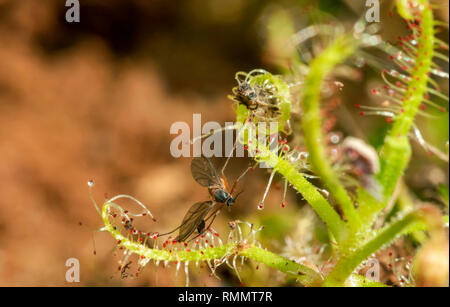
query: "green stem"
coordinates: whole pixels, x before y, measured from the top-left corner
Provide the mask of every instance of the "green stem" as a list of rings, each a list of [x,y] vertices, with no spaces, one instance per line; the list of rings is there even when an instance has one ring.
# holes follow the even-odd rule
[[[339,180],[339,176],[335,172],[331,166],[324,142],[324,137],[321,130],[320,99],[321,86],[324,78],[337,65],[342,62],[356,50],[356,44],[352,39],[345,35],[338,38],[331,44],[317,57],[310,63],[310,70],[305,82],[305,91],[301,103],[304,113],[302,117],[302,124],[306,146],[307,146],[310,156],[310,161],[315,172],[324,183],[327,188],[335,198],[341,207],[348,222],[350,228],[354,233],[360,227],[361,223],[352,201],[347,192]]]
[[[400,236],[400,235],[410,231],[424,228],[424,219],[421,211],[417,210],[406,215],[401,219],[387,226],[383,229],[372,239],[363,246],[350,255],[343,256],[338,262],[334,269],[327,277],[324,283],[324,286],[343,286],[347,279],[358,266],[359,264],[381,248]]]
[[[414,209],[415,203],[415,202],[408,188],[402,179],[399,184],[399,191],[397,200],[397,204],[396,204],[398,212],[406,212]],[[420,230],[421,231],[416,231],[411,233],[411,237],[415,244],[420,244],[424,243],[427,238],[425,232]]]
[[[114,238],[118,242],[117,245],[124,248],[130,252],[148,260],[161,261],[184,262],[211,261],[223,259],[233,256],[243,256],[271,267],[294,277],[303,284],[308,285],[318,285],[322,280],[321,276],[311,268],[270,252],[257,246],[244,242],[223,244],[219,246],[193,250],[168,250],[153,248],[124,236],[117,228],[113,226],[109,220],[109,211],[110,205],[106,202],[102,208],[102,218],[105,225],[101,230],[109,232]]]
[[[256,160],[262,161],[279,173],[298,191],[311,206],[326,225],[335,238],[338,243],[348,238],[348,233],[345,224],[335,210],[315,187],[303,177],[301,173],[290,163],[283,157],[279,156],[273,152],[266,146],[257,146],[257,141],[255,138],[250,142],[244,139],[244,143],[248,145],[250,150],[254,150],[257,147],[259,152],[255,157]]]
[[[310,183],[296,170],[292,170],[292,166],[286,161],[280,160],[275,167],[278,172],[284,177],[294,186],[296,190],[300,192],[305,199],[311,206],[322,220],[327,226],[336,239],[338,243],[346,239],[348,235],[346,229],[345,224],[340,217],[328,202],[316,188]]]
[[[403,111],[396,116],[392,128],[387,136],[380,152],[380,171],[376,176],[383,189],[383,196],[384,200],[377,206],[362,203],[360,210],[366,220],[373,221],[381,210],[388,204],[393,193],[409,162],[411,155],[411,147],[408,139],[408,135],[416,115],[423,100],[423,96],[427,91],[428,73],[431,68],[433,55],[434,41],[434,28],[433,14],[427,0],[418,0],[417,2],[424,7],[420,15],[421,24],[421,34],[418,38],[418,46],[414,66],[407,71],[410,73],[410,80],[407,85],[402,106]],[[399,11],[404,17],[413,18],[408,12],[407,4],[399,1]]]
[[[244,256],[258,262],[262,263],[279,271],[283,272],[296,278],[303,284],[310,286],[315,286],[319,285],[322,281],[321,276],[317,272],[312,269],[308,267],[295,262],[283,257],[270,252],[264,249],[255,246],[251,246],[246,248],[239,252],[239,255]]]

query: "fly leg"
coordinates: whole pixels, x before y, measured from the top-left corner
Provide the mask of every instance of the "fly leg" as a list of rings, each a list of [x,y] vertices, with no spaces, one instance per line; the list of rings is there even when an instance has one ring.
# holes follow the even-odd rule
[[[224,172],[225,169],[236,148],[237,144],[237,138],[234,143],[233,147],[224,164],[221,170],[221,174],[223,178],[225,177]]]
[[[231,187],[230,194],[232,194],[233,193],[236,187],[238,182],[248,173],[248,171],[252,170],[256,167],[257,163],[256,161],[255,164],[251,165],[237,178],[233,184],[232,189]]]
[[[160,234],[157,236],[160,237],[171,234],[180,228],[181,228],[182,225],[179,226],[171,231],[166,233]]]
[[[219,207],[207,217],[203,220],[201,222],[197,227],[198,235],[196,235],[192,238],[187,241],[186,243],[188,243],[195,239],[195,238],[200,237],[202,236],[204,232],[208,230],[212,224],[219,213],[222,206]],[[212,218],[207,227],[205,227],[207,221]]]

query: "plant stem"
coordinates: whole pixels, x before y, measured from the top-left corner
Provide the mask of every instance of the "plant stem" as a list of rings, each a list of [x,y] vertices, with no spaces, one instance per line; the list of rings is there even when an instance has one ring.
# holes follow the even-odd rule
[[[301,103],[304,113],[302,119],[302,125],[305,141],[310,157],[310,161],[316,174],[317,174],[340,205],[348,222],[350,228],[354,233],[360,226],[360,219],[356,212],[354,205],[347,192],[339,180],[339,177],[332,168],[325,148],[324,139],[321,129],[320,100],[321,85],[325,76],[337,65],[342,62],[356,50],[356,43],[349,36],[344,35],[339,37],[331,44],[317,57],[310,63],[310,70],[305,82],[305,91]]]
[[[271,167],[274,168],[274,171],[278,172],[298,191],[311,206],[326,225],[335,238],[338,243],[348,238],[347,228],[345,224],[335,210],[315,187],[303,177],[301,173],[283,157],[279,156],[273,152],[266,146],[258,146],[259,153],[254,157],[258,160],[263,161]],[[249,148],[255,146],[257,142],[254,138],[249,145]]]
[[[226,244],[197,250],[188,250],[172,251],[148,247],[147,245],[131,240],[125,236],[110,223],[109,218],[109,203],[104,203],[102,210],[102,218],[105,225],[101,230],[109,232],[117,241],[117,245],[126,249],[130,252],[149,260],[159,261],[188,262],[221,260],[234,255],[239,256],[243,256],[261,263],[297,278],[300,283],[307,285],[318,285],[322,280],[321,276],[311,268],[270,252],[257,246],[243,242]]]
[[[388,204],[393,193],[409,162],[411,155],[411,147],[408,139],[408,135],[420,106],[423,101],[423,97],[427,90],[428,74],[431,68],[433,55],[434,41],[434,24],[432,11],[427,1],[421,0],[417,1],[423,7],[420,18],[421,24],[421,33],[418,37],[418,46],[413,67],[407,69],[410,74],[410,78],[404,96],[404,101],[402,105],[402,111],[395,118],[392,128],[387,136],[380,152],[380,171],[376,176],[383,189],[383,200],[377,207],[362,203],[360,209],[364,216],[363,220],[373,221],[381,210]],[[398,9],[401,14],[405,17],[411,18],[419,18],[416,16],[410,16],[408,9],[409,5],[405,2],[400,1]]]
[[[334,269],[327,277],[324,283],[324,286],[343,286],[347,279],[358,266],[359,264],[381,248],[389,243],[401,235],[409,231],[425,228],[424,219],[422,213],[417,210],[406,215],[402,218],[384,228],[372,239],[363,246],[350,255],[343,256],[339,261]]]
[[[264,249],[257,247],[253,245],[240,251],[238,255],[244,256],[253,260],[264,264],[268,266],[290,275],[298,279],[302,284],[310,286],[315,286],[319,285],[322,281],[321,276],[317,272],[312,269],[308,267],[295,262],[283,257],[270,252]]]

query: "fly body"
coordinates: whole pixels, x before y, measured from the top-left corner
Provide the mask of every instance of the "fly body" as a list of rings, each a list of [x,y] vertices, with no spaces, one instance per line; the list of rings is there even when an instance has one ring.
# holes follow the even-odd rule
[[[191,172],[194,180],[202,186],[207,187],[210,195],[211,195],[211,200],[200,202],[198,202],[191,206],[187,213],[186,213],[180,226],[168,233],[162,234],[161,236],[169,234],[179,229],[179,234],[174,240],[178,242],[185,242],[193,239],[190,239],[191,235],[197,231],[199,236],[200,235],[205,232],[210,226],[224,205],[231,206],[235,203],[236,197],[233,197],[232,195],[236,182],[230,191],[228,185],[227,181],[224,175],[220,176],[212,162],[207,158],[203,156],[192,159],[191,165]]]

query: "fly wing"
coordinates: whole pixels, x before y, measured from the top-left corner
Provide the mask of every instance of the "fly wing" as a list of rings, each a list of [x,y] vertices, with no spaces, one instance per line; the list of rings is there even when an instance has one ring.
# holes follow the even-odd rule
[[[182,223],[179,230],[179,234],[175,241],[182,242],[186,240],[197,228],[202,222],[207,214],[213,207],[214,204],[213,201],[206,201],[200,202],[194,204],[188,211],[183,219]]]
[[[201,185],[205,187],[210,187],[216,185],[221,185],[221,182],[216,170],[216,169],[210,160],[204,156],[198,157],[193,159],[191,163],[191,172],[194,179]]]

